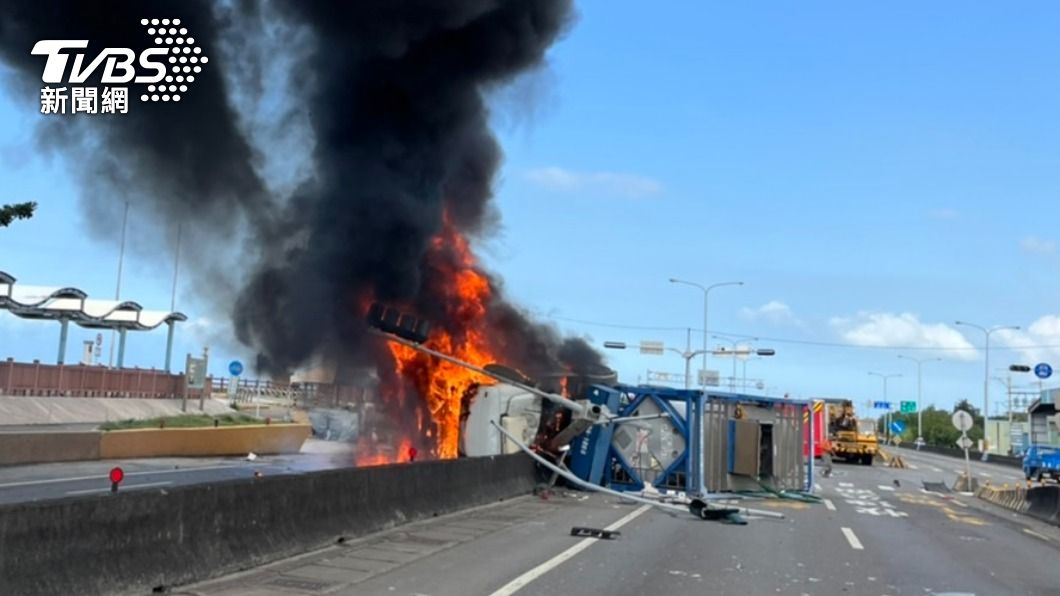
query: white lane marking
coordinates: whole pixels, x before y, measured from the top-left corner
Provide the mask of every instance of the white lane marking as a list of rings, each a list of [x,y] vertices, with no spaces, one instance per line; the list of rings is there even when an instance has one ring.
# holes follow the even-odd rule
[[[942,473],[942,469],[938,468],[939,467],[932,466],[931,468],[934,472],[938,473]]]
[[[162,481],[164,482],[159,482],[131,485],[120,488],[121,491],[125,491],[129,490],[154,487],[165,486],[173,484],[172,481]],[[98,492],[107,492],[111,491],[111,487],[105,487],[103,488],[85,489],[73,491],[67,491],[65,495],[76,495],[93,493]]]
[[[838,486],[843,487],[853,487],[853,483],[845,482],[840,482],[839,481]]]
[[[894,492],[895,489],[892,487],[884,485],[878,485],[877,489]]]
[[[23,486],[29,486],[39,484],[50,484],[68,482],[74,482],[88,480],[107,480],[107,472],[101,472],[100,474],[91,476],[72,477],[27,481],[13,482],[0,484],[0,489],[5,488]],[[128,477],[144,475],[165,474],[204,471],[226,469],[240,469],[248,466],[238,465],[197,467],[152,471],[126,472],[124,476]]]
[[[980,475],[988,478],[992,475],[986,472],[980,472]]]
[[[586,538],[579,542],[549,560],[517,577],[491,594],[491,596],[511,596],[533,581],[581,552],[600,540],[593,538]],[[642,506],[628,514],[604,529],[611,532],[628,523],[652,507],[649,505]]]
[[[910,463],[906,466],[910,469],[914,470],[918,470],[920,468],[914,464]]]
[[[817,491],[821,491],[822,489],[821,485],[819,483],[815,483],[814,486],[815,490]]]
[[[836,511],[836,508],[833,502],[829,499],[823,499],[826,509],[830,510],[831,511]]]
[[[1023,528],[1023,531],[1028,534],[1039,538],[1048,542],[1053,541],[1048,537],[1046,536],[1031,530],[1027,528]]]
[[[862,544],[851,529],[847,527],[842,527],[841,530],[853,550],[865,550]]]

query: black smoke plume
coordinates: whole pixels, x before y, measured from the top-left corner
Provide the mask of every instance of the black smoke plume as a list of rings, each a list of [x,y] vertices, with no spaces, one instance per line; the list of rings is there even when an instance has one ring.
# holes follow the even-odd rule
[[[52,116],[41,125],[40,136],[51,148],[66,152],[84,180],[88,214],[104,213],[123,200],[136,200],[161,222],[176,219],[190,223],[201,255],[225,249],[224,238],[235,237],[232,221],[242,222],[242,237],[258,262],[234,299],[225,295],[238,339],[257,352],[260,371],[284,374],[319,357],[355,365],[376,362],[379,342],[365,340],[361,309],[371,300],[400,304],[444,327],[459,327],[452,318],[458,307],[438,294],[440,268],[427,261],[431,241],[449,224],[463,236],[480,237],[495,226],[492,183],[503,153],[490,129],[485,94],[542,64],[546,52],[571,20],[571,0],[405,0],[233,2],[213,3],[205,1],[76,3],[0,0],[0,60],[14,72],[12,93],[36,108],[44,59],[29,52],[39,39],[90,39],[90,52],[105,47],[145,48],[148,43],[140,18],[179,18],[213,59],[180,104],[134,103],[126,115],[83,118]],[[285,117],[304,116],[314,137],[296,152],[311,153],[312,173],[287,196],[279,196],[265,181],[253,134],[232,106],[234,96],[255,98],[272,84],[266,65],[252,59],[223,61],[225,45],[252,45],[275,22],[300,32],[283,50],[295,58],[288,76],[297,95]],[[491,277],[494,300],[488,305],[490,325],[510,364],[530,370],[594,368],[601,365],[600,356],[580,340],[563,338],[549,326],[534,322],[504,299],[499,284]],[[200,266],[201,275],[217,275]]]

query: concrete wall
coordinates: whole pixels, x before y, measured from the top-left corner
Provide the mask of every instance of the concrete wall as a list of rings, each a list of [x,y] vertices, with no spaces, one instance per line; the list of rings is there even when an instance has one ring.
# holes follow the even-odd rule
[[[262,454],[297,453],[303,443],[310,435],[312,426],[305,424],[274,424],[221,427],[117,430],[103,432],[100,437],[99,453],[102,459],[115,459],[170,456],[207,456],[244,455],[250,452]]]
[[[536,482],[534,464],[527,456],[517,455],[326,471],[316,473],[124,493],[43,503],[0,506],[0,578],[3,593],[29,596],[48,594],[142,594],[157,586],[171,586],[201,580],[320,547],[344,537],[356,537],[396,525],[528,493]]]
[[[214,428],[158,429],[142,429],[115,431],[0,432],[0,465],[153,457],[186,456],[222,456],[229,455],[298,453],[311,432],[310,424],[274,424]]]
[[[146,419],[184,414],[181,399],[150,398],[45,397],[23,396],[0,396],[0,429],[8,425],[100,423],[130,419]],[[189,399],[187,405],[187,414],[204,413],[210,415],[230,414],[234,412],[226,402],[209,399],[204,402],[204,411],[200,411],[198,399]]]
[[[0,433],[0,465],[6,465],[28,463],[43,463],[67,461],[95,460],[100,459],[100,448],[99,433],[95,431],[73,432],[34,432]]]

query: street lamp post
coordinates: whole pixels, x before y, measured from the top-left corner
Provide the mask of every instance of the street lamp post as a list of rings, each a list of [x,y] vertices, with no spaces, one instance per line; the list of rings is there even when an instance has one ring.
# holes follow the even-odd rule
[[[684,389],[690,389],[690,362],[697,356],[701,355],[702,350],[692,351],[690,347],[690,339],[687,348],[683,351],[676,348],[668,347],[662,347],[661,341],[655,349],[673,352],[680,356],[685,362]],[[612,341],[604,341],[604,347],[610,349],[619,349],[623,350],[627,348],[626,342]],[[642,342],[642,353],[646,353],[644,346],[646,342]],[[654,351],[655,354],[661,354],[661,351]],[[690,329],[688,332],[690,338]]]
[[[688,285],[702,290],[704,296],[703,335],[703,346],[702,351],[703,361],[702,365],[704,373],[703,381],[700,386],[704,391],[706,388],[706,379],[708,344],[708,314],[709,294],[710,290],[718,287],[734,285],[742,286],[745,283],[741,281],[732,281],[713,284],[709,286],[704,286],[695,282],[674,278],[670,278],[668,282],[673,283]]]
[[[883,401],[887,403],[887,380],[890,378],[897,378],[903,376],[900,374],[884,374],[870,371],[867,375],[880,377],[883,381]],[[888,407],[885,419],[886,438],[888,443],[890,442],[890,419],[891,409]]]
[[[918,359],[898,354],[898,358],[909,360],[916,363],[917,367],[917,442],[923,444],[922,425],[922,363],[932,361],[941,361],[941,358]]]
[[[987,437],[987,421],[989,416],[988,407],[989,381],[989,356],[990,336],[993,332],[1001,330],[1019,330],[1020,326],[996,326],[988,328],[972,323],[961,321],[956,321],[955,325],[962,325],[972,327],[984,332],[985,338],[985,345],[984,352],[985,360],[983,389],[984,393],[983,422],[983,429],[984,447],[982,457],[983,461],[986,461],[989,448],[989,443]]]
[[[740,339],[720,334],[715,334],[710,337],[730,343],[732,347],[731,355],[733,359],[732,374],[730,381],[730,392],[734,391],[736,375],[736,367],[737,369],[736,359],[738,355],[737,349]],[[745,341],[750,342],[758,341],[758,337],[752,337],[748,338],[744,338]],[[748,351],[743,355],[749,356],[752,352],[748,346]],[[746,358],[743,363],[746,364]],[[743,372],[746,373],[746,367]],[[747,374],[744,374],[745,379]],[[746,386],[743,387],[746,391]]]

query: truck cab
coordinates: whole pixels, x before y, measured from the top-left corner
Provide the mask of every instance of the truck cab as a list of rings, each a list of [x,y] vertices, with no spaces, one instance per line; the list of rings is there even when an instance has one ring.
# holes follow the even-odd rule
[[[1060,480],[1060,448],[1046,445],[1031,445],[1024,457],[1022,466],[1025,476],[1028,480],[1033,479],[1041,480],[1046,477],[1050,477],[1056,480]]]

